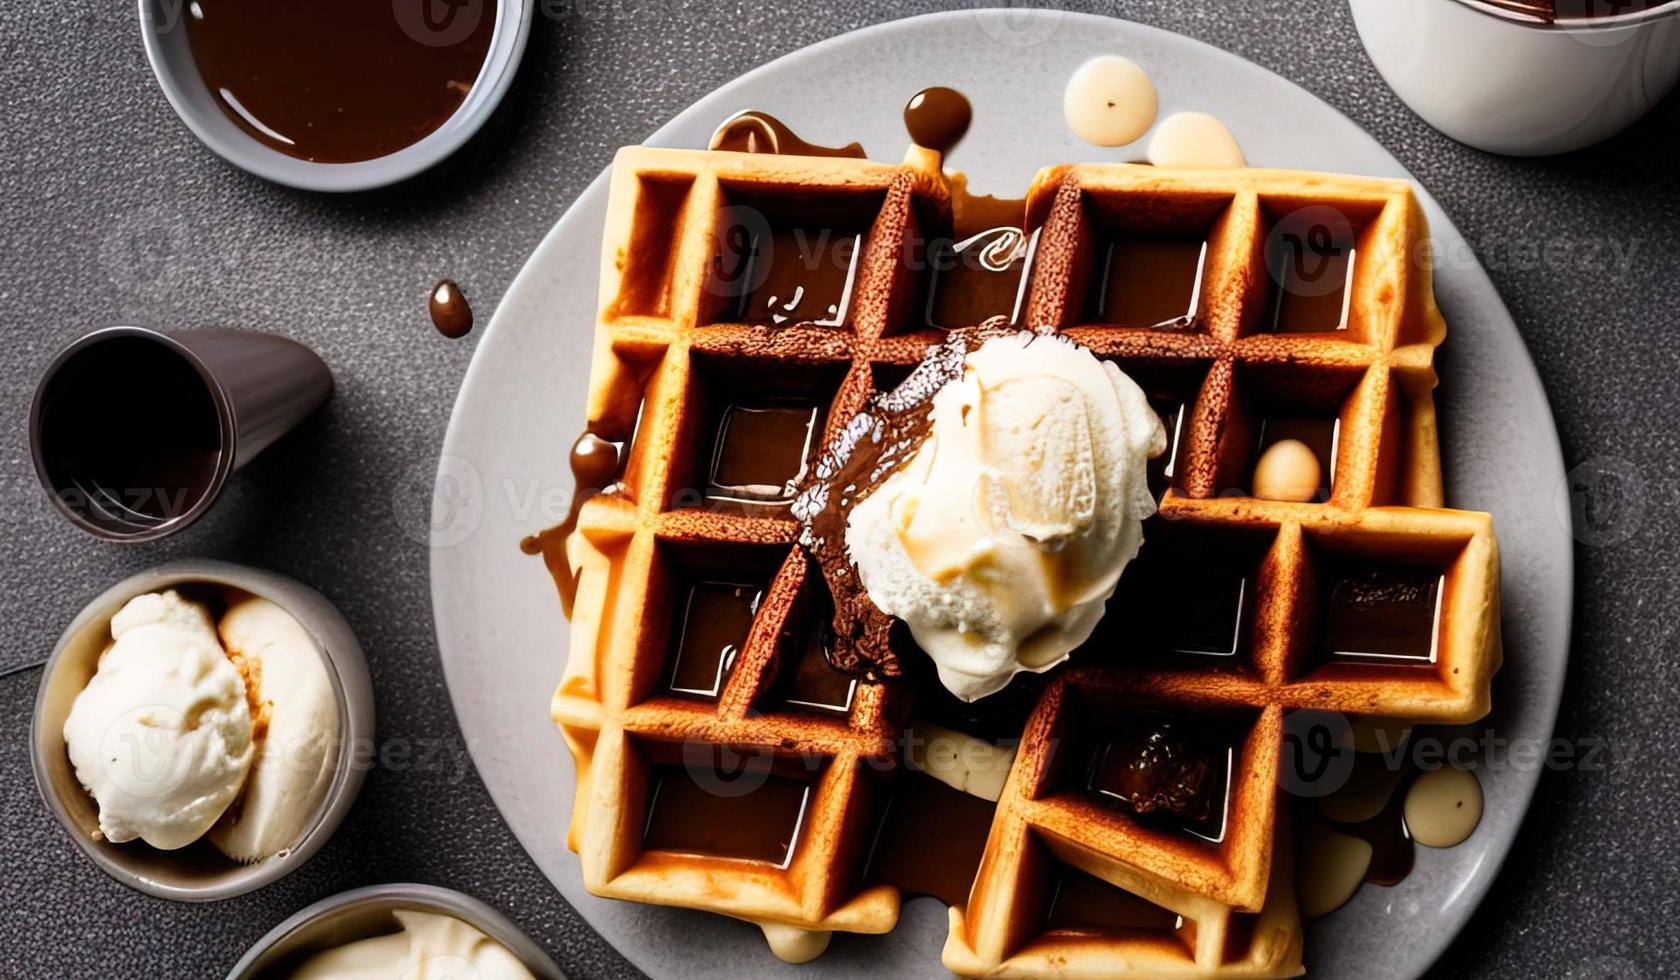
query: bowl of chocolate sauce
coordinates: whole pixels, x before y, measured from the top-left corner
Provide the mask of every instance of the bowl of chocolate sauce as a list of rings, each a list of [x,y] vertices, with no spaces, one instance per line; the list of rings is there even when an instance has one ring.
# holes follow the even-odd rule
[[[1680,84],[1680,0],[1350,0],[1354,21],[1373,64],[1405,103],[1439,131],[1458,141],[1496,153],[1527,156],[1567,152],[1601,142],[1641,118]]]
[[[507,91],[526,46],[535,0],[287,0],[283,4],[242,0],[138,0],[146,53],[161,88],[180,118],[204,144],[234,165],[277,183],[308,190],[346,192],[388,185],[417,174],[448,156],[479,129]]]

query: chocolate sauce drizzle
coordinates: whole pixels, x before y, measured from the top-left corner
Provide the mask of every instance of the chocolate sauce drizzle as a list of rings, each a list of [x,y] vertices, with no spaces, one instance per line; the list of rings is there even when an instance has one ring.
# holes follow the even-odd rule
[[[520,547],[528,555],[542,555],[558,591],[564,614],[570,619],[575,601],[578,582],[577,572],[567,554],[567,543],[577,526],[582,507],[590,498],[614,488],[622,469],[625,444],[604,437],[591,430],[581,434],[571,449],[570,464],[576,485],[566,518],[560,524],[522,539]]]
[[[877,608],[863,587],[845,544],[846,527],[852,509],[911,459],[930,433],[933,398],[945,385],[961,377],[967,355],[991,339],[1017,332],[1008,326],[988,325],[953,330],[944,343],[930,348],[922,361],[895,390],[873,394],[863,409],[844,426],[819,457],[792,504],[792,514],[802,524],[799,542],[817,563],[834,599],[834,634],[839,640],[828,653],[835,669],[874,678],[902,676],[903,669],[889,639],[893,619]]]
[[[865,158],[866,154],[860,143],[854,141],[842,147],[829,147],[811,143],[801,138],[783,122],[767,113],[755,110],[745,110],[731,117],[719,126],[710,140],[709,149],[717,151],[841,158]]]

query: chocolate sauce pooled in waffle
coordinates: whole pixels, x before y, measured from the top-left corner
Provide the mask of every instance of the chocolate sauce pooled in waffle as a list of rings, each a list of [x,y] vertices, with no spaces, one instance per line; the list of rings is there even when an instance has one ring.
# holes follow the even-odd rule
[[[841,428],[815,465],[811,479],[794,501],[793,514],[801,523],[799,542],[814,558],[834,600],[834,633],[853,642],[834,646],[829,659],[838,670],[879,678],[899,677],[904,673],[890,641],[892,619],[875,606],[864,589],[846,547],[846,527],[853,507],[907,463],[921,447],[930,430],[933,398],[945,385],[961,377],[966,356],[992,338],[1016,332],[1007,326],[986,326],[953,331],[942,344],[929,349],[928,354],[894,390],[873,394],[863,409]]]

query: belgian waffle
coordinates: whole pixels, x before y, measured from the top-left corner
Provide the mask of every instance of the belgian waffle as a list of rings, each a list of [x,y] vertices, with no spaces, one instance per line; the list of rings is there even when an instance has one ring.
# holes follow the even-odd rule
[[[1027,691],[1031,709],[966,902],[954,904],[945,964],[961,973],[1281,976],[1299,972],[1300,930],[1280,830],[1277,769],[1287,711],[1321,709],[1448,724],[1483,716],[1499,660],[1497,547],[1488,515],[1444,510],[1433,404],[1433,352],[1446,332],[1419,249],[1425,221],[1405,182],[1263,170],[1173,171],[1130,165],[1079,165],[1042,170],[1027,193],[1018,250],[1022,284],[1006,318],[1068,335],[1137,380],[1166,418],[1173,446],[1155,474],[1162,505],[1096,636],[1041,690]],[[585,887],[602,896],[704,909],[783,929],[880,933],[896,924],[902,893],[865,873],[899,766],[903,725],[925,709],[916,683],[805,683],[813,648],[843,653],[849,639],[822,633],[831,597],[786,507],[792,488],[747,472],[726,480],[722,431],[729,425],[805,426],[807,463],[874,392],[895,385],[942,336],[918,248],[960,228],[974,204],[940,174],[938,155],[916,149],[897,167],[864,160],[625,148],[614,163],[588,410],[591,430],[629,444],[618,486],[584,504],[567,552],[579,575],[569,662],[552,707],[579,767],[569,844],[580,853]],[[1217,832],[1183,833],[1096,798],[1081,782],[1091,719],[1164,715],[1227,733]],[[1340,582],[1395,567],[1435,600],[1428,655],[1398,663],[1332,650]],[[1252,498],[1247,477],[1266,440],[1307,420],[1327,435],[1323,492],[1307,504]],[[1057,890],[1083,875],[1174,914],[1172,929],[1055,925]],[[1194,597],[1236,589],[1229,643],[1183,642],[1148,624],[1170,603],[1161,582]],[[1123,270],[1194,258],[1192,298],[1181,314],[1134,302]],[[836,269],[825,292],[742,271],[734,259],[791,243]],[[768,845],[666,823],[699,807],[715,827],[772,812],[786,826]],[[732,657],[687,662],[690,629],[738,631]],[[1331,270],[1335,288],[1290,291],[1303,256]],[[1116,258],[1141,242],[1161,253]]]

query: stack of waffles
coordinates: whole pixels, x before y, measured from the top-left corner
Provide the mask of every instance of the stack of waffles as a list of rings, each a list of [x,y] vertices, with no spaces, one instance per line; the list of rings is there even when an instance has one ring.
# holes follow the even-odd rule
[[[953,892],[944,964],[962,975],[1290,976],[1300,972],[1302,947],[1279,772],[1287,716],[1306,709],[1450,724],[1481,718],[1500,659],[1498,552],[1489,516],[1442,509],[1432,357],[1446,330],[1433,298],[1422,213],[1406,182],[1264,170],[1173,171],[1133,165],[1070,165],[1040,171],[1021,205],[972,197],[920,148],[898,166],[857,159],[626,148],[614,163],[588,407],[590,430],[627,445],[617,486],[584,504],[568,555],[578,573],[569,662],[552,704],[580,777],[569,833],[589,891],[602,896],[711,911],[760,924],[785,957],[814,956],[829,932],[889,932],[914,887],[884,865],[906,839],[943,855],[960,831],[905,801],[948,792],[979,821],[969,854],[941,857],[967,884]],[[1068,336],[1138,381],[1164,419],[1171,447],[1150,472],[1161,505],[1096,634],[1060,671],[1019,681],[967,713],[921,677],[859,682],[828,667],[849,640],[828,628],[833,601],[788,506],[818,452],[878,392],[896,385],[948,329],[995,317]],[[1322,462],[1321,486],[1304,503],[1256,499],[1250,486],[1257,457],[1284,437],[1302,440]],[[919,726],[995,748],[1007,770],[962,778],[905,757]],[[1186,807],[1155,806],[1123,791],[1127,766],[1166,753],[1200,789]]]

